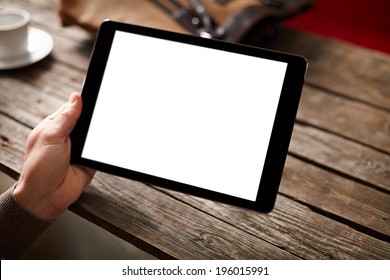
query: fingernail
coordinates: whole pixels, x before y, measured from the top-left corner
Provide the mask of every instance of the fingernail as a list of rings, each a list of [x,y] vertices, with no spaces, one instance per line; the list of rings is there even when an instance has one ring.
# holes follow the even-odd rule
[[[71,104],[77,103],[76,102],[76,94],[74,93],[72,93],[69,98],[68,102]]]

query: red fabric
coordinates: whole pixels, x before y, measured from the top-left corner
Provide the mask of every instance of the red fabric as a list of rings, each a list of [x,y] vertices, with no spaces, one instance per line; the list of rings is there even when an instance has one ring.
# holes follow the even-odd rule
[[[365,0],[317,0],[314,7],[301,15],[287,21],[286,25],[291,28],[297,29],[335,38],[341,39],[369,48],[385,52],[390,54],[390,0],[373,0],[369,1]]]

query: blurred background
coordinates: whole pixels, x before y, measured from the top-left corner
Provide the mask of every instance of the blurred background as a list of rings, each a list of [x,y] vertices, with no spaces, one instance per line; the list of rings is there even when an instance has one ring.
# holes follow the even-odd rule
[[[390,53],[390,0],[374,0],[370,1],[358,0],[316,0],[315,6],[302,14],[286,22],[286,26],[290,28],[297,29],[329,37],[341,39],[361,46],[381,51],[386,53]]]

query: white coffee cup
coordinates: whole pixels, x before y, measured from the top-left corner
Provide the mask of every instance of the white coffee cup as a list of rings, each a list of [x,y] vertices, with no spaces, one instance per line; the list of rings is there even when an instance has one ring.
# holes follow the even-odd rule
[[[0,58],[8,58],[17,57],[26,54],[28,45],[28,24],[30,20],[30,14],[26,11],[21,9],[13,8],[2,8],[0,11]]]

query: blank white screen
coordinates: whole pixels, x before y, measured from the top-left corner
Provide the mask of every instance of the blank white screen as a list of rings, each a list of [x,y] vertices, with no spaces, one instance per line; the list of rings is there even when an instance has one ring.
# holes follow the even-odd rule
[[[255,201],[287,65],[285,63],[159,39],[117,31],[115,35],[82,155],[85,158],[125,168],[230,195],[248,200]]]

